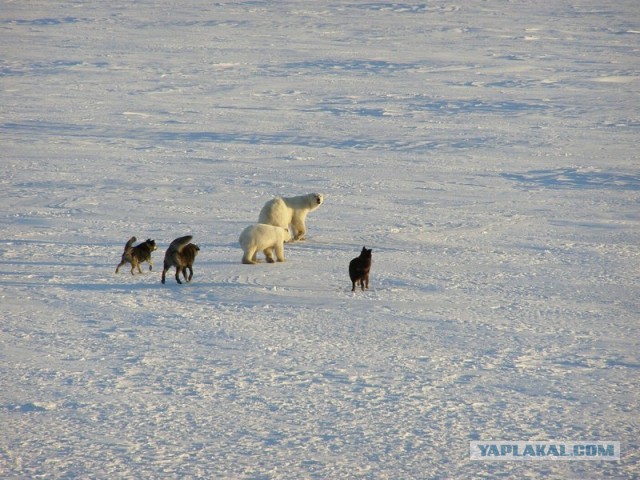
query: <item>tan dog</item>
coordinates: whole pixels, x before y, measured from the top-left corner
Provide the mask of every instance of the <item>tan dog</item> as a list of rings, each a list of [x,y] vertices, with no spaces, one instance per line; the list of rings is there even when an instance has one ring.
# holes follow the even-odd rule
[[[121,261],[117,267],[115,273],[119,273],[120,268],[127,263],[131,263],[131,274],[134,275],[134,269],[137,268],[140,274],[142,271],[139,265],[145,261],[149,263],[149,269],[151,272],[153,265],[151,258],[151,253],[157,249],[156,245],[154,240],[148,239],[137,246],[133,246],[133,243],[137,240],[135,236],[132,236],[125,246]]]
[[[164,285],[166,273],[172,266],[176,268],[175,276],[177,283],[181,284],[179,276],[182,271],[185,281],[190,282],[193,276],[193,264],[200,249],[197,245],[190,243],[192,236],[188,236],[180,237],[174,240],[170,245],[165,254],[163,271],[161,280]],[[187,268],[190,273],[187,278]]]

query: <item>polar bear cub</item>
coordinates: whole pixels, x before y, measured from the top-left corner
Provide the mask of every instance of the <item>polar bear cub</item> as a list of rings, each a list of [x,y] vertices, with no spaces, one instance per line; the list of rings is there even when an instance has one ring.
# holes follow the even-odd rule
[[[317,193],[309,193],[309,194],[292,197],[277,197],[265,203],[259,215],[259,223],[272,225],[280,227],[287,228],[291,225],[292,235],[294,240],[304,240],[306,232],[305,220],[308,213],[316,209],[323,204],[324,198],[323,194]]]
[[[265,224],[255,224],[247,227],[243,230],[239,238],[239,242],[244,252],[242,263],[247,264],[254,264],[258,263],[256,257],[258,251],[263,251],[267,262],[274,263],[273,254],[274,248],[276,256],[278,262],[284,262],[284,243],[291,239],[289,229]]]

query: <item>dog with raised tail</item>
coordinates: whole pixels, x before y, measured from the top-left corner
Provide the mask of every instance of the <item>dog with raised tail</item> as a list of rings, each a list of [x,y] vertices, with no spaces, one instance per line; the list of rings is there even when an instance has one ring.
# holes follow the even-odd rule
[[[161,282],[165,285],[166,272],[172,267],[176,268],[175,278],[178,284],[182,283],[179,277],[181,272],[186,282],[190,282],[193,276],[193,265],[196,257],[200,249],[197,245],[190,243],[193,237],[190,235],[177,238],[171,243],[165,254]],[[189,274],[187,277],[187,270],[189,270]]]
[[[119,273],[119,269],[127,263],[131,263],[131,274],[134,275],[134,269],[137,268],[139,273],[143,273],[140,267],[141,263],[145,262],[145,261],[149,263],[149,270],[152,271],[153,264],[151,258],[151,253],[157,249],[157,247],[154,240],[148,239],[138,245],[134,246],[133,245],[137,240],[135,236],[132,236],[125,245],[120,264],[116,267],[115,274]]]
[[[372,260],[372,249],[366,249],[364,246],[359,256],[351,260],[349,266],[349,273],[352,284],[352,291],[355,291],[356,285],[357,284],[364,290],[369,288],[369,277]]]

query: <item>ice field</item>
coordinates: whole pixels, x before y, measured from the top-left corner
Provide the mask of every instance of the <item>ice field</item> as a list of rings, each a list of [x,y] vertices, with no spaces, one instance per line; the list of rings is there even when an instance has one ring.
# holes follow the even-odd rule
[[[639,292],[640,260],[640,7],[636,1],[483,1],[447,2],[283,1],[209,2],[205,0],[112,2],[34,0],[0,2],[0,203],[0,477],[4,479],[299,479],[640,478]],[[285,244],[285,263],[242,265],[238,236],[270,198],[322,192],[326,202],[307,217],[308,240]],[[470,441],[621,441],[621,461],[479,461],[469,459]],[[172,274],[161,285],[162,257],[171,240],[189,234],[201,248],[190,284],[177,285]],[[153,271],[113,273],[130,236],[157,241]],[[351,292],[347,264],[365,246],[374,250],[370,290]]]

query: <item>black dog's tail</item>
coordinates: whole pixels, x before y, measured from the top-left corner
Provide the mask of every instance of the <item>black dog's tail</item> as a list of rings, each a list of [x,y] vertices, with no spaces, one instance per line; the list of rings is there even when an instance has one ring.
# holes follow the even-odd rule
[[[190,243],[193,237],[190,235],[186,235],[188,236],[179,237],[172,241],[169,247],[169,251],[179,251],[185,246]]]
[[[125,253],[131,249],[133,245],[136,241],[137,240],[135,236],[132,236],[125,245],[124,250]]]

